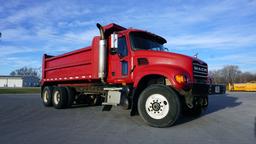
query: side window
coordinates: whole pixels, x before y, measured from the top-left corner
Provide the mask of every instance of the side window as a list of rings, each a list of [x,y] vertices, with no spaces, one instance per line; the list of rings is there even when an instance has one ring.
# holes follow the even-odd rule
[[[128,53],[126,41],[125,37],[122,37],[118,38],[118,53],[121,54],[119,55],[123,57],[128,55]]]
[[[121,62],[122,68],[122,75],[128,75],[128,62],[127,61],[123,61]]]

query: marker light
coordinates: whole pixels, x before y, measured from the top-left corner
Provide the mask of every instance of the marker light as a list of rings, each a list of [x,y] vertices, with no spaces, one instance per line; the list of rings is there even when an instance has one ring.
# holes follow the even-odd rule
[[[187,79],[185,75],[179,74],[175,76],[175,80],[180,84],[184,84],[187,83]]]

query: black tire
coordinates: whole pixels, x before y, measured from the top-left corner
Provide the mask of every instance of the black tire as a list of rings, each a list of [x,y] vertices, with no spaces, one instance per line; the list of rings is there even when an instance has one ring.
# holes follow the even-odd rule
[[[66,108],[67,104],[68,97],[67,93],[66,88],[62,87],[54,87],[52,96],[52,100],[53,106],[57,109],[61,109]]]
[[[52,94],[53,88],[51,86],[48,86],[44,87],[41,93],[41,96],[44,106],[48,107],[52,106]]]
[[[67,101],[67,105],[66,106],[67,108],[72,107],[72,105],[74,101],[76,95],[76,91],[75,88],[71,87],[65,87],[67,92],[67,98],[68,96]]]
[[[151,85],[142,92],[139,97],[138,104],[138,110],[140,115],[145,122],[151,126],[156,127],[168,127],[174,124],[178,119],[180,115],[181,107],[179,97],[174,90],[167,86],[158,84],[154,84],[152,85]],[[160,116],[154,119],[154,115],[159,115],[157,114],[158,112]],[[152,99],[152,97],[157,99],[155,100],[157,101],[153,100],[155,102],[150,102]],[[156,97],[159,96],[160,95],[161,100]],[[147,107],[149,103],[149,108],[145,108]]]

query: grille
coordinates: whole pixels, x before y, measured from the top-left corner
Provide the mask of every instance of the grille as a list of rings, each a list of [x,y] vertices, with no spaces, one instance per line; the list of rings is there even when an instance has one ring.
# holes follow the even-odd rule
[[[201,63],[197,61],[193,61],[193,72],[194,78],[197,83],[205,83],[207,82],[208,72],[208,67],[206,63]]]

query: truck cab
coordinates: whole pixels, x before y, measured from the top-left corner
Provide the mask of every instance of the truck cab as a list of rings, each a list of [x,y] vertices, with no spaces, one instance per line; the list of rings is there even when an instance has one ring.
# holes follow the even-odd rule
[[[70,93],[71,86],[74,92],[73,93],[81,92],[85,94],[96,87],[101,88],[100,96],[104,98],[102,105],[125,105],[127,109],[131,109],[131,115],[139,114],[145,122],[152,126],[159,127],[164,127],[173,125],[178,119],[180,114],[189,115],[200,115],[202,110],[208,106],[208,68],[207,64],[198,58],[170,52],[163,46],[167,41],[162,37],[146,31],[135,29],[128,29],[113,23],[103,27],[97,24],[101,35],[95,37],[90,48],[93,55],[97,54],[97,58],[92,60],[92,66],[90,67],[98,72],[97,76],[90,75],[91,77],[83,80],[55,81],[47,84],[42,81],[42,97],[44,100],[44,88],[49,85],[53,87],[66,87],[66,93]],[[54,101],[54,93],[51,89],[47,91]],[[67,94],[72,100],[75,94]]]
[[[204,103],[202,107],[206,107],[208,103],[208,97],[207,99],[209,85],[208,80],[208,68],[207,64],[198,58],[170,52],[163,46],[167,41],[160,36],[145,31],[134,29],[122,29],[122,31],[115,33],[118,35],[116,41],[118,41],[115,54],[110,52],[114,49],[110,44],[109,51],[110,51],[108,59],[109,65],[107,81],[110,83],[129,84],[133,84],[133,88],[143,87],[141,84],[143,79],[152,83],[158,83],[168,85],[173,89],[179,94],[184,96],[185,102],[188,107],[193,108],[196,102],[195,98],[199,99],[200,103]],[[115,24],[111,25],[114,29]]]

